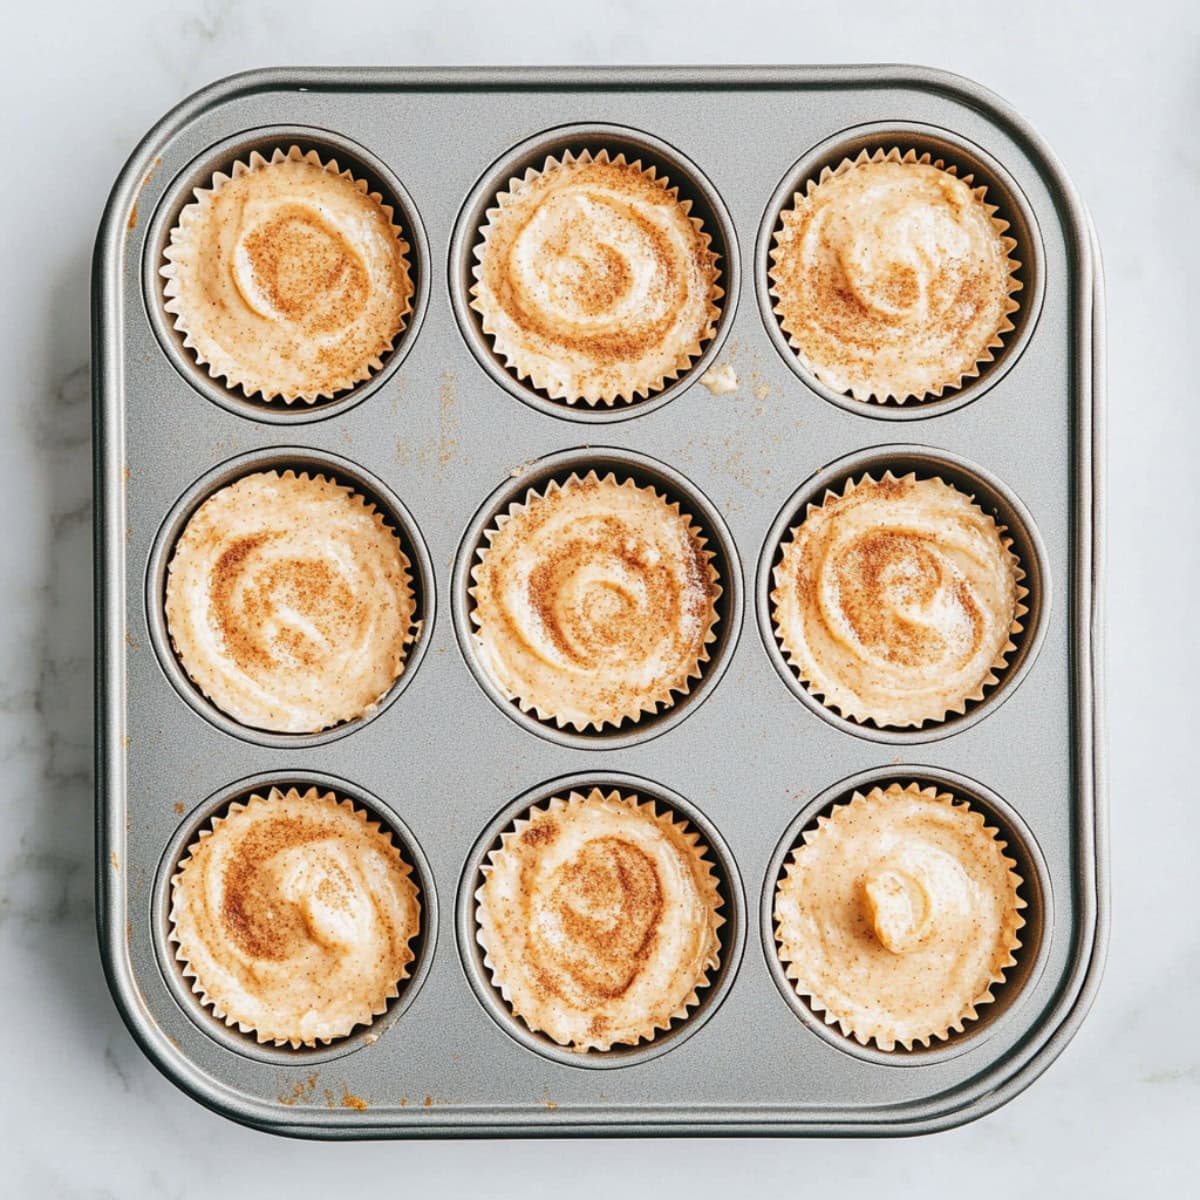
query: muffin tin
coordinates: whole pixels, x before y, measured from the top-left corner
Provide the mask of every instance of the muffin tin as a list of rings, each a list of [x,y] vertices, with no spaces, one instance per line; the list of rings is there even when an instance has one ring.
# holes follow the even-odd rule
[[[1098,253],[1087,214],[1044,142],[989,92],[957,77],[916,67],[564,70],[271,70],[230,78],[186,100],[146,136],[113,188],[94,261],[97,610],[97,893],[102,958],[118,1008],[147,1055],[180,1086],[224,1115],[272,1131],[324,1137],[557,1134],[889,1134],[948,1128],[997,1107],[1049,1065],[1081,1021],[1099,981],[1106,925],[1099,691],[1102,300]],[[371,717],[308,736],[246,730],[212,708],[175,662],[161,610],[165,564],[186,516],[218,485],[265,466],[317,467],[377,500],[411,548],[422,626],[404,674]],[[1017,969],[967,1032],[927,1048],[887,1053],[859,1046],[822,1023],[791,990],[776,956],[769,912],[782,863],[806,826],[851,789],[893,781],[935,783],[972,802],[1000,826],[1021,865],[1030,924]],[[887,730],[843,720],[807,695],[779,654],[769,619],[770,572],[779,540],[805,502],[828,483],[885,464],[935,473],[966,487],[1013,532],[1032,593],[1025,633],[999,687],[960,717],[918,730]],[[683,499],[720,555],[724,590],[717,644],[696,688],[662,715],[594,734],[562,730],[522,712],[486,679],[469,642],[469,568],[487,522],[527,488],[588,467],[612,467]],[[523,1028],[493,988],[475,941],[472,898],[483,858],[514,815],[551,795],[595,783],[658,798],[702,830],[717,866],[724,900],[723,963],[691,1018],[642,1046],[576,1055]],[[386,1014],[346,1039],[310,1051],[261,1046],[200,1007],[167,944],[169,875],[206,820],[251,790],[294,784],[329,788],[369,809],[394,831],[421,881],[424,922],[412,975]],[[869,405],[836,395],[808,376],[782,338],[766,289],[767,252],[780,207],[805,176],[865,144],[929,149],[986,181],[1021,243],[1021,317],[998,359],[960,390],[923,404]],[[723,311],[716,334],[690,373],[647,400],[604,409],[565,405],[526,388],[495,359],[469,305],[471,249],[488,198],[511,175],[557,151],[587,147],[631,152],[662,167],[696,205],[722,254]],[[247,401],[195,365],[163,312],[159,268],[169,228],[196,185],[252,150],[295,144],[334,155],[397,205],[415,266],[414,314],[380,373],[349,393],[315,406]],[[740,387],[721,396],[699,382],[708,367],[730,363]]]

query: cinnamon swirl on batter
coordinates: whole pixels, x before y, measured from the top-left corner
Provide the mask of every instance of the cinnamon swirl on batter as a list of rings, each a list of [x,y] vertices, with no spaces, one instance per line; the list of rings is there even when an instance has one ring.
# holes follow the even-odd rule
[[[397,536],[365,498],[325,477],[274,471],[248,475],[212,494],[192,515],[174,548],[166,580],[166,618],[174,650],[188,675],[215,705],[243,725],[277,732],[310,733],[363,716],[379,702],[403,670],[407,649],[415,635],[415,604],[408,559]]]
[[[200,364],[250,397],[312,403],[344,391],[376,372],[410,316],[414,289],[408,257],[411,248],[382,197],[337,164],[293,146],[286,153],[277,147],[268,159],[255,152],[212,180],[181,213],[164,254],[165,308]]]
[[[420,930],[421,903],[411,869],[388,833],[347,800],[311,789],[272,790],[266,796],[254,795],[213,820],[190,847],[171,882],[171,941],[191,987],[220,1018],[267,1043],[313,1046],[339,1038],[384,1012],[415,957],[410,945]]]
[[[714,639],[720,583],[706,539],[680,507],[651,488],[593,472],[549,483],[543,492],[532,490],[493,523],[472,573],[474,643],[480,661],[497,686],[524,709],[564,727],[597,730],[670,707],[698,679]]]
[[[655,169],[603,151],[547,159],[540,172],[530,169],[498,195],[479,234],[471,302],[497,354],[515,375],[556,400],[592,405],[630,402],[654,393],[688,369],[713,335],[720,314],[717,257],[699,218],[691,216],[691,205]]]
[[[868,475],[848,482],[842,495],[828,493],[822,505],[810,505],[801,523],[792,530],[774,570],[773,617],[776,635],[788,661],[811,691],[848,719],[906,728],[960,713],[998,680],[1025,616],[1023,572],[1003,528],[968,497],[940,479],[886,474],[878,481]]]
[[[1016,245],[983,189],[925,153],[863,150],[857,158],[826,169],[782,212],[771,255],[770,279],[775,311],[794,351],[819,380],[860,400],[905,402],[939,395],[978,374],[1013,328],[1019,264],[1011,257]]]
[[[596,790],[552,799],[519,819],[490,854],[476,898],[477,937],[494,982],[515,1015],[531,1029],[577,1051],[598,1050],[650,1040],[698,1003],[697,993],[719,964],[720,895],[705,847],[685,822],[637,796]]]

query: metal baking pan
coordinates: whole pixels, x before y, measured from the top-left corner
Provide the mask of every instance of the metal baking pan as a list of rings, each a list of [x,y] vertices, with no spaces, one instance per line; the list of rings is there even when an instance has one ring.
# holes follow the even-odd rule
[[[1100,978],[1106,923],[1100,652],[1102,297],[1098,252],[1085,209],[1039,136],[984,88],[936,70],[890,66],[829,68],[259,71],[214,84],[173,109],[142,141],[116,183],[100,229],[94,264],[97,609],[97,886],[100,945],[111,989],[130,1030],[149,1056],[180,1088],[233,1119],[278,1132],[317,1137],[614,1134],[899,1134],[951,1127],[999,1106],[1047,1068],[1082,1020]],[[257,464],[317,462],[375,495],[416,544],[423,634],[399,686],[371,719],[311,737],[256,735],[224,719],[190,687],[166,643],[161,612],[162,567],[180,521],[216,485]],[[765,617],[771,536],[823,480],[889,459],[963,480],[1011,526],[1037,582],[1035,612],[1007,683],[962,719],[905,734],[850,725],[810,703],[778,659]],[[727,579],[720,653],[697,692],[665,717],[599,738],[556,733],[521,715],[478,671],[463,635],[465,563],[486,520],[509,495],[575,464],[613,462],[686,496],[717,536]],[[769,926],[770,895],[785,851],[823,804],[867,779],[943,781],[983,806],[1018,844],[1034,917],[1020,966],[969,1035],[906,1054],[863,1050],[817,1022],[781,979]],[[675,804],[704,829],[718,856],[726,902],[724,965],[692,1020],[650,1044],[604,1056],[562,1053],[511,1020],[478,962],[467,901],[482,853],[515,810],[579,779],[622,784]],[[1025,269],[1022,319],[996,366],[943,402],[898,408],[852,404],[805,377],[781,341],[765,292],[766,253],[778,203],[805,173],[866,139],[934,150],[985,178],[1017,227]],[[223,1025],[189,993],[167,948],[166,883],[182,846],[213,812],[257,783],[323,783],[375,809],[408,845],[423,885],[426,913],[417,968],[397,1003],[367,1030],[315,1051],[265,1048]],[[616,411],[570,410],[524,390],[493,360],[464,299],[471,234],[492,187],[553,149],[588,144],[630,149],[678,176],[719,240],[727,295],[718,334],[695,370],[647,404]],[[210,380],[183,352],[162,313],[156,273],[168,228],[195,185],[250,149],[294,142],[347,156],[398,203],[416,255],[416,314],[383,372],[345,398],[313,409],[249,404]],[[741,387],[718,396],[697,381],[710,364],[732,363]]]

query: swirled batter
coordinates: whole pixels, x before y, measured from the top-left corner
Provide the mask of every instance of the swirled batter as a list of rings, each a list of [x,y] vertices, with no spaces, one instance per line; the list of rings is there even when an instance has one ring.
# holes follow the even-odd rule
[[[184,344],[212,374],[251,396],[310,402],[333,395],[372,375],[407,322],[414,290],[407,257],[410,247],[380,196],[332,162],[323,165],[318,154],[293,147],[286,154],[277,148],[269,161],[256,152],[233,167],[231,176],[220,174],[182,210],[165,253],[165,307],[184,336]]]
[[[894,784],[855,795],[808,832],[792,856],[776,892],[774,915],[780,957],[797,989],[826,1020],[865,1045],[872,1040],[883,1050],[944,1039],[978,1016],[977,1007],[994,999],[992,990],[1014,964],[1025,903],[1018,893],[1021,881],[995,830],[986,826],[983,815],[937,789]]]
[[[773,616],[776,634],[789,662],[812,691],[844,716],[885,726],[912,726],[964,711],[966,702],[981,699],[1015,647],[1011,636],[1020,631],[1026,590],[1019,582],[1023,574],[1003,530],[968,497],[940,479],[896,478],[889,474],[879,481],[867,476],[809,510],[800,525],[792,529],[774,573]]]
[[[409,944],[419,931],[421,905],[409,867],[387,833],[349,802],[312,788],[302,794],[293,788],[284,793],[276,789],[233,806],[192,844],[172,881],[171,936],[185,973],[204,1002],[229,1024],[255,1034],[258,1041],[310,1046],[342,1037],[386,1010],[414,957]]]
[[[770,277],[776,312],[794,350],[816,376],[832,388],[864,400],[904,400],[936,396],[976,374],[1013,328],[1010,315],[1019,307],[1011,295],[1021,287],[1011,255],[1016,244],[979,187],[913,152],[865,153],[824,174],[782,214],[771,255]]]
[[[580,730],[631,720],[672,705],[699,675],[717,620],[715,602],[721,591],[705,539],[686,514],[651,488],[593,473],[549,484],[543,493],[533,491],[497,519],[472,573],[474,641],[480,660],[496,684],[526,710]]]
[[[720,896],[704,847],[686,825],[635,797],[597,790],[554,799],[517,821],[484,866],[485,882],[476,894],[478,935],[493,980],[512,1009],[530,1028],[580,1051],[648,1040],[697,1003],[696,993],[719,963]]]
[[[701,223],[664,177],[605,152],[547,160],[540,173],[531,170],[498,195],[480,235],[471,306],[481,314],[483,331],[493,339],[494,350],[518,376],[557,399],[607,405],[648,395],[686,370],[712,336],[719,313],[716,257]]]
[[[216,706],[246,726],[281,732],[310,733],[363,715],[379,701],[402,672],[407,648],[413,637],[415,605],[407,558],[395,534],[363,497],[332,480],[287,472],[251,474],[219,490],[194,512],[175,547],[166,578],[166,617],[171,640],[185,671]]]

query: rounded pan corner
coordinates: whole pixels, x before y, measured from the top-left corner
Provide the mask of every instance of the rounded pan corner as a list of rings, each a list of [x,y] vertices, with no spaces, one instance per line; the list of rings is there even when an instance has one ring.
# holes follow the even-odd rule
[[[1025,151],[1043,179],[1058,194],[1054,196],[1056,209],[1075,252],[1075,265],[1081,285],[1081,295],[1085,300],[1094,290],[1092,255],[1094,236],[1088,213],[1074,185],[1058,157],[1043,137],[1009,102],[996,92],[968,77],[942,68],[922,65],[897,65],[866,69],[871,77],[900,84],[908,84],[939,93],[984,116]]]
[[[198,89],[172,107],[143,134],[121,168],[106,201],[98,228],[92,259],[92,285],[99,315],[103,318],[104,306],[99,303],[106,283],[117,277],[110,267],[111,260],[119,254],[124,236],[136,226],[131,220],[132,202],[157,164],[156,159],[163,146],[201,113],[245,96],[269,90],[303,90],[316,77],[325,74],[335,77],[340,73],[332,69],[254,68],[219,78]]]
[[[114,893],[106,881],[107,871],[96,871],[96,925],[102,971],[110,995],[124,1026],[145,1057],[171,1084],[214,1113],[237,1124],[263,1132],[282,1136],[330,1139],[395,1135],[387,1128],[375,1128],[347,1116],[335,1128],[318,1121],[298,1122],[292,1109],[284,1115],[265,1102],[255,1100],[217,1082],[214,1077],[196,1069],[181,1047],[145,1016],[140,1005],[124,934],[126,914],[122,890]],[[98,831],[102,845],[111,844],[101,824]],[[106,806],[101,793],[101,813]]]
[[[316,1120],[309,1122],[297,1121],[292,1110],[284,1117],[267,1104],[247,1098],[231,1089],[214,1083],[212,1077],[194,1072],[190,1060],[158,1030],[140,1020],[127,987],[127,980],[114,972],[108,954],[101,956],[109,990],[122,1021],[146,1058],[169,1082],[208,1110],[239,1125],[276,1136],[327,1140],[395,1136],[401,1132],[386,1128],[372,1128],[359,1123],[344,1121],[334,1127]]]
[[[143,1019],[140,1012],[124,947],[118,943],[112,916],[106,909],[105,898],[102,894],[97,897],[97,921],[102,969],[111,998],[128,1032],[148,1060],[168,1081],[208,1109],[234,1122],[266,1132],[277,1132],[277,1122],[271,1120],[265,1107],[251,1104],[243,1108],[234,1102],[234,1094],[222,1095],[223,1089],[212,1086],[208,1078],[203,1084],[190,1074],[190,1061],[157,1028]]]

